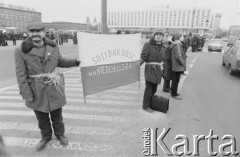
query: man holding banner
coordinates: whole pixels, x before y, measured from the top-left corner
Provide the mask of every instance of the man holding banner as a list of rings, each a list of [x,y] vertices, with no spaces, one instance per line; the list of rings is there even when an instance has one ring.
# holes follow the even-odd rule
[[[66,98],[64,90],[64,81],[63,74],[58,71],[58,67],[67,68],[77,66],[81,63],[76,59],[70,59],[62,57],[59,51],[59,48],[55,42],[43,36],[45,35],[44,31],[45,27],[40,23],[31,23],[27,28],[29,31],[29,36],[22,43],[20,47],[16,48],[14,55],[15,59],[16,72],[17,80],[21,96],[22,96],[25,101],[25,105],[29,108],[33,109],[35,114],[38,121],[38,126],[41,132],[42,139],[37,145],[35,150],[40,151],[45,148],[46,144],[51,141],[53,129],[55,135],[62,145],[68,145],[68,139],[64,135],[65,129],[63,121],[62,111],[62,107],[66,104]]]
[[[163,64],[164,58],[165,48],[162,42],[163,40],[164,34],[161,32],[155,32],[150,40],[144,44],[141,55],[140,65],[141,65],[145,62],[146,62],[145,69],[145,82],[146,86],[143,99],[143,104],[142,108],[146,111],[150,113],[154,112],[153,111],[150,107],[151,102],[152,98],[156,92],[157,90],[158,84],[162,83],[161,82],[161,79],[163,75],[162,68],[163,70]]]

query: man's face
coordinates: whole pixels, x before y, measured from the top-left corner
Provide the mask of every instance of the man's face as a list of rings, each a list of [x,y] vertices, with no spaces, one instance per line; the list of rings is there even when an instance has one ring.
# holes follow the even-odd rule
[[[164,40],[163,39],[163,35],[159,34],[156,34],[154,38],[157,42]]]
[[[42,30],[36,30],[32,29],[34,30],[29,30],[29,35],[32,39],[34,42],[38,42],[42,40],[44,36],[44,31]]]

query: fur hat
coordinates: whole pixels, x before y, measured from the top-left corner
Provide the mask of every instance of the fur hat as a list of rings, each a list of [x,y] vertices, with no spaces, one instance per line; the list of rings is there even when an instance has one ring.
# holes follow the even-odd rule
[[[154,32],[153,36],[154,38],[156,34],[158,34],[164,36],[164,33],[157,31],[158,32]]]
[[[28,30],[41,30],[45,29],[45,27],[42,23],[36,22],[32,23],[30,23],[27,27]]]

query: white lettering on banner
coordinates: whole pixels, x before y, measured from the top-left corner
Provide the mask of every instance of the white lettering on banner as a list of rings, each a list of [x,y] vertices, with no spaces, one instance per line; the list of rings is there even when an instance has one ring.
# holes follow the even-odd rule
[[[105,65],[96,67],[97,69],[93,71],[89,72],[88,73],[89,76],[92,76],[106,74],[115,73],[117,72],[129,70],[133,68],[133,67],[132,63],[121,63],[119,64],[109,65]]]
[[[95,64],[96,64],[102,61],[112,57],[125,57],[132,60],[134,59],[135,53],[134,55],[131,51],[130,53],[129,50],[123,50],[125,49],[119,50],[121,49],[112,49],[114,50],[109,50],[101,53],[92,58],[92,60],[94,63]]]

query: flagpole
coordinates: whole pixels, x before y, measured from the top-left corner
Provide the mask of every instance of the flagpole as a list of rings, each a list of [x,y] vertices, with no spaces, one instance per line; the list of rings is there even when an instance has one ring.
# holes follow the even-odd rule
[[[141,84],[140,79],[141,81],[140,74],[141,73],[140,69],[141,71],[140,66],[139,64],[139,90],[141,86]]]
[[[82,84],[83,90],[84,104],[88,103],[86,101],[85,89],[84,86],[85,85],[85,81],[83,77],[84,75],[83,76],[83,71],[81,67],[80,68],[81,74]]]

